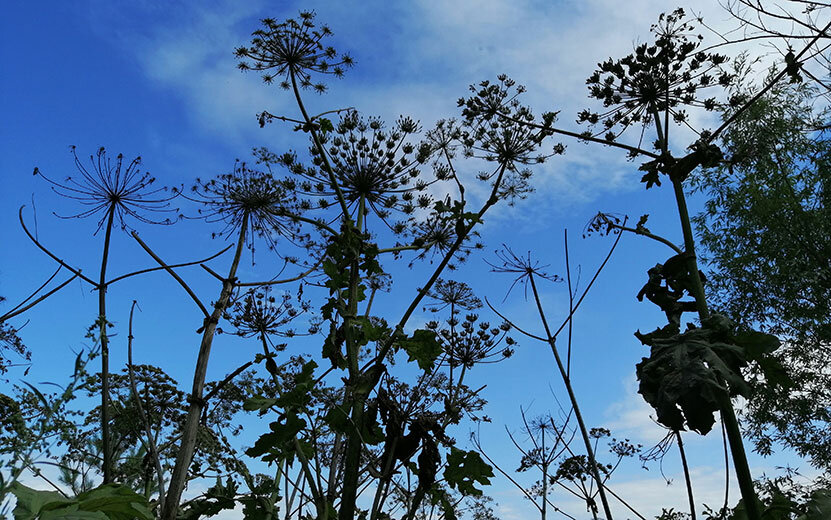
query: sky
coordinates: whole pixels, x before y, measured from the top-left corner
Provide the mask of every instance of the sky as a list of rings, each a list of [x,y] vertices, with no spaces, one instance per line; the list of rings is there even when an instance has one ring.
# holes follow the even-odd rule
[[[285,123],[259,128],[255,115],[263,110],[296,117],[296,107],[288,94],[236,69],[232,49],[247,42],[261,17],[282,19],[310,9],[333,30],[332,44],[354,57],[356,64],[342,80],[330,79],[326,95],[307,94],[311,113],[349,106],[392,123],[401,114],[418,119],[427,130],[439,119],[460,116],[455,100],[468,94],[468,86],[504,72],[528,88],[523,100],[537,112],[559,111],[561,125],[574,130],[577,111],[590,105],[584,82],[601,60],[624,55],[643,40],[660,12],[677,7],[660,0],[631,0],[624,10],[608,0],[408,2],[266,1],[76,1],[7,4],[0,26],[0,234],[0,294],[14,305],[52,274],[56,266],[26,238],[17,219],[20,206],[27,224],[56,255],[94,274],[102,245],[93,219],[60,219],[77,212],[77,206],[53,193],[42,179],[32,175],[34,166],[57,181],[75,173],[70,147],[75,145],[82,160],[102,146],[129,159],[138,156],[160,185],[189,187],[195,180],[230,171],[237,159],[250,160],[252,147],[267,146],[275,151],[304,150],[306,145]],[[486,217],[481,233],[486,247],[454,274],[522,326],[539,333],[541,327],[521,288],[508,293],[513,278],[491,272],[497,249],[506,246],[520,254],[532,253],[553,274],[564,276],[564,230],[568,230],[570,263],[583,288],[612,244],[611,237],[582,237],[587,223],[598,210],[637,217],[648,213],[650,230],[681,242],[671,188],[644,189],[636,166],[617,151],[564,140],[566,153],[535,169],[535,192],[512,207],[498,207]],[[634,297],[646,280],[646,270],[672,254],[663,246],[635,236],[625,236],[574,319],[572,377],[588,423],[649,446],[664,436],[636,391],[634,365],[647,353],[632,333],[663,325],[663,313]],[[169,278],[157,273],[114,286],[108,294],[116,331],[111,364],[124,366],[124,327],[132,300],[138,300],[136,361],[159,364],[187,390],[198,343],[199,312]],[[503,429],[518,430],[521,406],[531,416],[556,412],[566,397],[548,346],[519,337],[517,355],[502,364],[481,367],[471,374],[471,387],[483,386],[492,423],[481,426],[482,447],[508,472],[520,461]],[[64,381],[97,307],[96,295],[76,282],[13,322],[34,355],[30,381]],[[648,515],[659,515],[661,507],[684,508],[683,480],[674,456],[669,456],[662,472],[675,483],[668,487],[655,464],[646,472],[635,461],[621,467],[612,489]],[[134,225],[143,238],[170,263],[205,257],[225,247],[208,224],[185,219],[170,227]],[[721,437],[715,433],[703,438],[694,433],[684,436],[694,465],[697,500],[716,506],[722,499]],[[237,343],[227,336],[218,338],[208,378],[219,379],[256,353],[256,346]],[[503,519],[525,518],[535,510],[499,475],[488,492],[498,503],[496,512]],[[110,272],[115,273],[154,265],[126,233],[115,233]],[[544,286],[541,298],[552,322],[562,320],[569,307],[564,283]],[[754,477],[786,464],[809,471],[808,465],[789,453],[772,459],[752,458]],[[730,18],[716,2],[702,1],[687,10],[702,14],[712,27],[730,27]],[[211,277],[197,268],[182,273],[206,301],[216,297]],[[259,257],[244,261],[241,278],[257,278],[270,263]],[[582,519],[586,507],[566,495],[556,497],[561,507]],[[406,258],[388,268],[404,275],[401,292],[411,291]],[[250,443],[266,426],[252,420],[244,436]],[[474,425],[465,423],[453,432],[463,445]],[[179,198],[180,212],[193,216],[195,207]],[[432,317],[420,311],[409,325],[418,326]],[[688,137],[679,131],[675,145],[682,150]],[[402,305],[390,296],[386,305],[393,311]],[[714,122],[701,115],[695,122],[711,127]],[[480,311],[493,323],[500,321],[488,310]],[[413,279],[430,267],[415,266]],[[691,210],[700,208],[701,200],[692,198]]]

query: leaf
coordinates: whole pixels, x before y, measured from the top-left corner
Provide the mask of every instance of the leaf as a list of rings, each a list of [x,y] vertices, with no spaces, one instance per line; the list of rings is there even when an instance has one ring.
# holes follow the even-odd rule
[[[334,127],[332,121],[327,118],[321,118],[317,121],[319,121],[319,127],[322,132],[330,132],[334,130]]]
[[[451,450],[447,457],[447,466],[444,472],[444,477],[449,485],[464,495],[478,496],[482,494],[481,490],[476,488],[474,484],[478,482],[483,485],[490,485],[490,477],[494,476],[492,467],[483,461],[478,453],[474,451],[464,451],[451,446]]]
[[[35,490],[24,485],[19,482],[14,482],[11,487],[11,493],[17,498],[17,504],[13,512],[15,520],[34,520],[37,516],[43,506],[50,503],[65,503],[70,501],[58,492],[52,491],[43,491]]]
[[[254,396],[245,400],[243,404],[243,409],[247,411],[260,411],[262,416],[270,407],[277,403],[277,399],[273,398],[268,398],[261,396]]]
[[[262,460],[266,462],[272,462],[281,458],[289,456],[294,450],[293,440],[297,434],[307,426],[305,420],[299,417],[294,413],[288,413],[282,422],[276,421],[270,424],[271,433],[262,434],[253,446],[246,451],[247,456],[256,457],[262,456]]]
[[[109,520],[109,517],[105,513],[98,511],[87,511],[79,510],[77,504],[63,507],[59,509],[45,512],[38,517],[38,520]]]
[[[811,495],[811,497],[806,506],[807,511],[805,515],[800,516],[797,520],[822,520],[831,518],[831,489],[816,489]]]
[[[126,486],[119,484],[105,484],[77,496],[78,506],[81,511],[102,512],[111,520],[154,520],[154,517],[148,506],[146,498],[138,494]]]
[[[435,361],[442,352],[441,346],[437,340],[435,332],[427,330],[415,330],[412,337],[400,340],[399,343],[409,355],[409,361],[416,361],[421,369],[426,371],[431,369]]]
[[[739,332],[735,336],[735,343],[740,346],[745,350],[745,358],[751,361],[760,361],[764,355],[771,353],[778,349],[781,344],[780,340],[774,335],[756,331],[751,330]]]
[[[743,348],[732,343],[731,324],[719,315],[714,315],[700,328],[694,328],[683,333],[667,334],[668,330],[660,330],[648,335],[638,334],[640,340],[651,346],[650,357],[642,359],[635,368],[640,383],[638,391],[656,411],[658,422],[670,428],[679,430],[686,427],[705,435],[710,431],[715,421],[715,415],[725,397],[736,395],[748,395],[749,387],[740,371],[746,364]]]
[[[16,482],[12,490],[18,500],[17,506],[13,512],[16,520],[138,520],[153,520],[154,517],[148,506],[146,498],[136,493],[126,486],[118,484],[106,484],[81,494],[73,499],[68,499],[56,492],[33,490]]]

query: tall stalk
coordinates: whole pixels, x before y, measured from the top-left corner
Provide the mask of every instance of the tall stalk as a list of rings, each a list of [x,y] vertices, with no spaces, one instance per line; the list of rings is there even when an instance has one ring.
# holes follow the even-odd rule
[[[230,300],[235,284],[237,271],[246,239],[249,215],[247,211],[243,216],[236,245],[235,254],[227,275],[223,280],[220,294],[212,312],[203,325],[202,337],[194,374],[191,393],[188,399],[189,407],[179,450],[165,501],[165,507],[162,514],[162,520],[175,520],[182,494],[188,479],[188,474],[195,450],[199,423],[204,406],[203,393],[212,344],[218,323]]]
[[[749,520],[759,520],[760,516],[756,494],[753,488],[753,482],[739,426],[730,397],[726,393],[718,396],[721,416],[725,426],[738,482],[745,505]],[[682,181],[674,172],[670,171],[669,176],[672,184],[684,241],[684,249],[691,288],[699,319],[703,323],[710,315],[702,280],[700,276],[697,261],[695,242]],[[653,114],[657,135],[664,155],[668,154],[669,107],[667,102],[663,129],[657,109],[653,106]],[[726,388],[726,382],[716,373],[717,381]],[[669,85],[666,90],[669,97]]]
[[[111,235],[115,212],[115,207],[111,206],[108,211],[98,287],[98,318],[99,334],[101,349],[101,417],[102,449],[103,459],[102,466],[104,484],[112,482],[112,444],[110,434],[109,388],[109,354],[107,330],[106,305],[106,294],[107,290],[106,275]]]
[[[598,491],[607,520],[612,520],[611,510],[606,496],[604,484],[600,475],[589,433],[582,416],[577,399],[572,387],[569,375],[561,359],[544,312],[534,279],[534,274],[530,271],[529,278],[538,312],[545,330],[547,341],[555,358],[556,363],[570,399],[586,450],[592,476],[598,486]]]

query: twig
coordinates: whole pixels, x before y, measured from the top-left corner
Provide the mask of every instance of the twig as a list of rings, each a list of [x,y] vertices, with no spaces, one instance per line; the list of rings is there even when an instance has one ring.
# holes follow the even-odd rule
[[[253,361],[249,361],[236,369],[227,376],[220,382],[209,392],[202,398],[206,403],[213,397],[227,384],[238,375],[253,364]]]
[[[95,287],[98,288],[99,284],[82,274],[80,269],[73,268],[50,251],[35,238],[27,228],[23,219],[22,212],[26,205],[22,205],[19,210],[19,220],[23,229],[26,234],[34,244],[51,258],[74,274]]]
[[[207,258],[195,261],[166,266],[171,269],[199,264],[206,262],[218,257],[228,251],[233,245],[232,243],[225,248],[217,253]],[[160,270],[167,268],[163,266],[158,266],[160,267],[149,268],[125,274],[115,278],[107,282],[108,286],[123,279],[137,275]]]
[[[22,307],[23,302],[9,312],[2,316],[0,316],[0,322],[3,322],[26,311],[53,294],[57,292],[79,276],[77,274],[72,274],[74,275],[55,288],[26,305]],[[25,301],[26,301],[37,293],[36,291]]]
[[[156,254],[151,249],[146,243],[142,241],[136,232],[132,230],[131,235],[152,258],[178,282],[197,305],[207,319],[210,315],[205,307],[195,294],[182,278]]]
[[[132,330],[134,310],[137,305],[137,301],[133,300],[130,311],[128,329],[128,371],[130,383],[131,393],[136,404],[140,419],[144,427],[147,436],[146,445],[156,467],[157,483],[159,490],[159,505],[162,511],[164,509],[165,493],[165,488],[164,477],[158,450],[155,441],[150,423],[145,412],[138,394],[135,380],[133,363],[132,358],[132,343],[134,338]]]

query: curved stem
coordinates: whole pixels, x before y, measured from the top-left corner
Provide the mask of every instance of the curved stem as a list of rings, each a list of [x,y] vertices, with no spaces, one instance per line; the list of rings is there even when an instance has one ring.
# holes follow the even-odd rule
[[[146,415],[139,396],[135,380],[133,363],[132,358],[132,345],[134,337],[132,331],[134,310],[137,304],[135,299],[131,305],[128,328],[128,371],[130,384],[131,394],[136,404],[140,419],[145,429],[145,433],[147,437],[146,446],[155,466],[159,493],[159,505],[161,510],[164,510],[165,498],[165,489],[164,476],[158,451],[152,431],[150,423]]]
[[[23,219],[22,212],[26,205],[24,205],[19,208],[19,221],[23,230],[28,237],[34,244],[51,258],[77,276],[88,283],[90,283],[93,287],[98,288],[98,283],[83,275],[80,269],[74,268],[56,256],[38,241],[27,228]]]
[[[0,317],[0,323],[4,322],[16,316],[25,312],[61,289],[78,277],[78,274],[73,274],[71,277],[56,287],[24,306],[22,303],[17,306],[9,312],[1,316]],[[29,297],[30,299],[36,292]]]
[[[108,281],[107,284],[109,286],[117,282],[130,277],[160,270],[177,268],[195,265],[207,262],[223,254],[234,246],[230,243],[229,245],[217,253],[206,258],[194,261],[170,265],[168,266],[162,266],[144,269],[132,272],[119,276]]]

